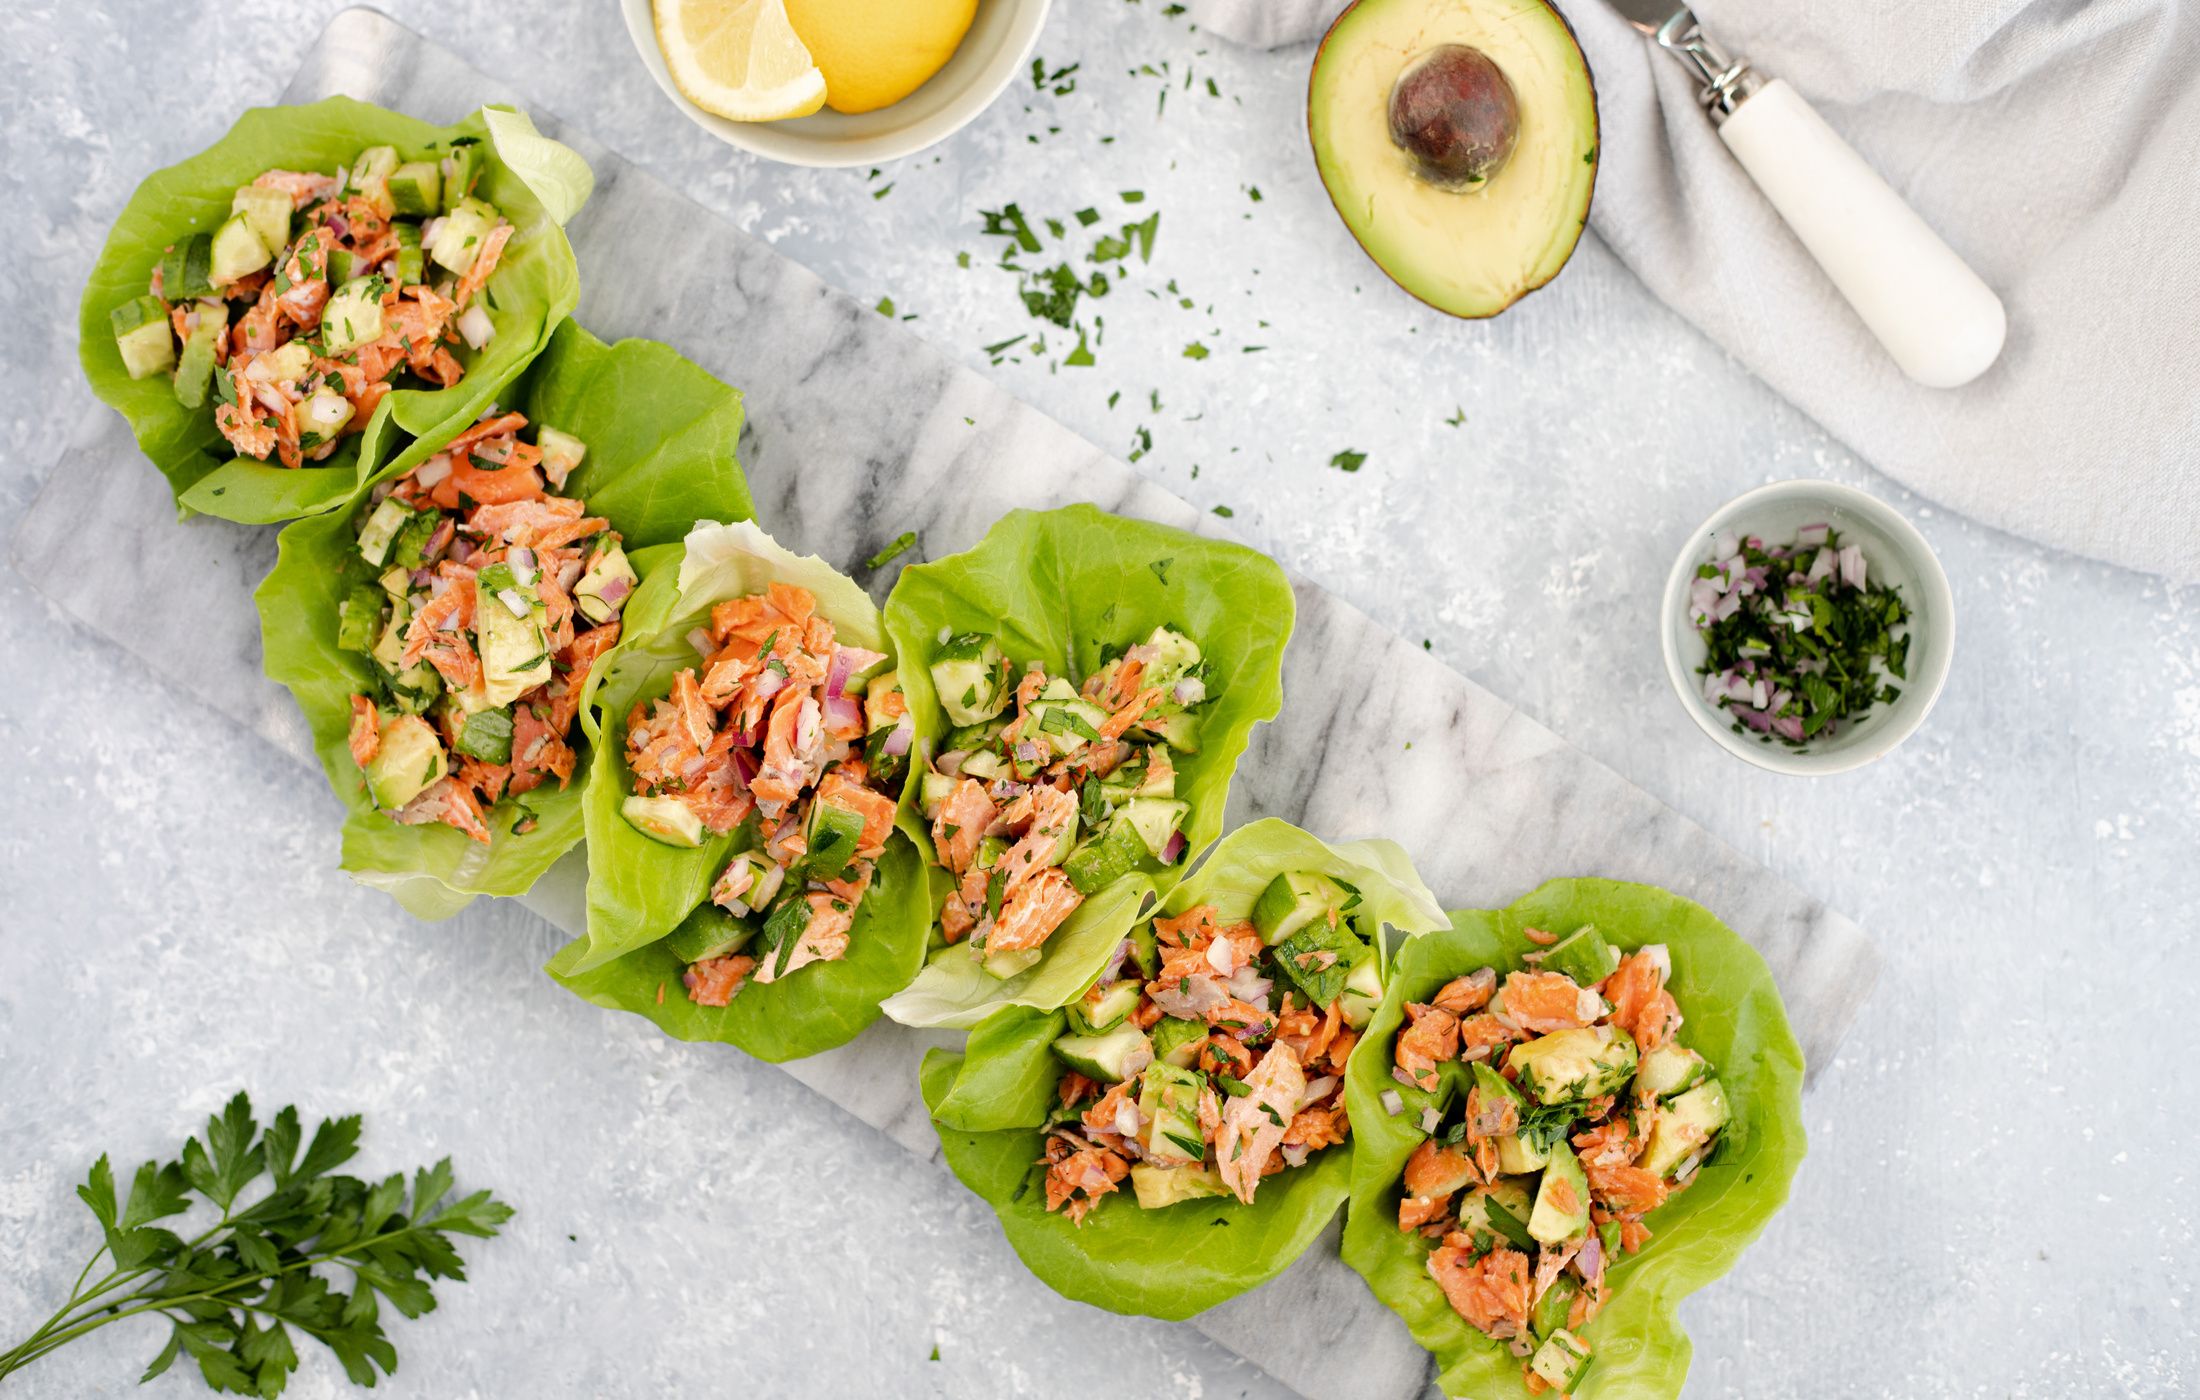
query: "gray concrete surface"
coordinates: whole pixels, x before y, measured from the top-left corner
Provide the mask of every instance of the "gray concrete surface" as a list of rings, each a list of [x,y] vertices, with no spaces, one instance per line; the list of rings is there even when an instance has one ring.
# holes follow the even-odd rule
[[[392,3],[387,8],[848,290],[892,299],[920,333],[1114,452],[1153,436],[1137,466],[1355,602],[1873,931],[1889,956],[1879,991],[1805,1107],[1814,1147],[1791,1205],[1733,1275],[1682,1308],[1697,1345],[1691,1395],[2182,1395],[2196,1386],[2190,1102],[2194,902],[2200,894],[2200,593],[2057,555],[1936,511],[1876,475],[1647,296],[1592,238],[1556,284],[1488,326],[1450,324],[1387,288],[1330,214],[1302,146],[1303,55],[1251,56],[1212,46],[1151,4],[1065,3],[1041,45],[1049,64],[1084,63],[1073,95],[1017,90],[959,139],[880,174],[790,172],[730,153],[676,117],[634,62],[615,7]],[[70,630],[11,573],[0,574],[0,793],[0,1335],[22,1333],[64,1292],[93,1237],[69,1186],[101,1149],[129,1162],[166,1147],[231,1090],[369,1117],[365,1166],[384,1171],[451,1149],[466,1181],[498,1186],[524,1213],[431,1319],[398,1327],[397,1396],[760,1394],[1058,1395],[1103,1377],[1129,1395],[1275,1396],[1275,1384],[1186,1329],[1095,1314],[1034,1287],[977,1203],[783,1076],[601,1016],[534,974],[554,935],[522,910],[490,907],[426,928],[335,872],[334,802],[259,741],[146,679],[129,657]],[[1948,564],[1963,618],[1954,681],[1929,727],[1897,755],[1854,776],[1805,784],[1746,770],[1710,746],[1671,702],[1657,657],[1653,600],[1678,535],[1727,495],[1784,475],[1827,475],[1875,489],[1913,514]],[[74,302],[107,222],[141,175],[213,140],[241,106],[273,96],[336,3],[283,7],[11,5],[0,17],[0,306],[3,310],[0,511],[20,513],[91,400],[74,370]],[[1163,216],[1153,264],[1112,295],[1095,368],[989,362],[981,347],[1030,328],[978,216],[1008,200],[1057,217],[1137,187]],[[25,1396],[122,1393],[160,1338],[118,1326],[25,1374]],[[334,1395],[339,1373],[312,1357],[292,1394]],[[623,1114],[572,1117],[565,1101],[623,1102]],[[1369,454],[1354,475],[1326,465],[1343,448]],[[1172,277],[1195,306],[1143,295]]]

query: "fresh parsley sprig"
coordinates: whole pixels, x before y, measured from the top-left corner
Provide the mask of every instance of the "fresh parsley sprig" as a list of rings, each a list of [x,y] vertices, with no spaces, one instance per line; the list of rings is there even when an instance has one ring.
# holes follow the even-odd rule
[[[0,1380],[105,1325],[132,1318],[159,1317],[171,1326],[166,1344],[140,1379],[148,1382],[188,1353],[214,1391],[278,1397],[299,1363],[292,1329],[329,1346],[353,1383],[370,1387],[397,1368],[397,1356],[379,1320],[384,1302],[411,1319],[435,1308],[430,1280],[466,1278],[453,1236],[493,1237],[514,1211],[485,1190],[452,1199],[455,1180],[448,1158],[414,1173],[410,1193],[402,1173],[374,1183],[334,1172],[357,1152],[362,1120],[356,1115],[324,1120],[306,1142],[295,1107],[284,1107],[262,1131],[242,1091],[168,1162],[141,1164],[124,1199],[104,1153],[76,1191],[98,1220],[104,1241],[85,1264],[65,1304],[18,1345],[0,1354]],[[213,1216],[211,1225],[189,1240],[156,1222],[195,1211]],[[247,1189],[265,1176],[271,1188],[255,1201],[243,1200]],[[350,1273],[351,1291],[342,1291],[322,1268]],[[113,1268],[91,1281],[103,1255]]]

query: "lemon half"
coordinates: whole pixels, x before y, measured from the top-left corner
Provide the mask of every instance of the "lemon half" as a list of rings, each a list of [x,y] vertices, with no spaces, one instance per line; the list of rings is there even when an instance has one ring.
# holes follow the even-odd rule
[[[785,0],[785,16],[823,75],[826,104],[841,113],[866,113],[902,100],[938,72],[954,54],[974,19],[977,0]]]

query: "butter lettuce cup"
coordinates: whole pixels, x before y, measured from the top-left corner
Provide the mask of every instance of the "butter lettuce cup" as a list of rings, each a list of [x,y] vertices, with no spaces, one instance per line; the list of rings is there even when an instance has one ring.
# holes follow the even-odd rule
[[[1005,1005],[1050,1010],[1079,997],[1113,956],[1150,893],[1167,891],[1221,831],[1230,782],[1254,726],[1281,707],[1281,658],[1295,618],[1292,590],[1275,562],[1245,547],[1079,505],[1045,512],[1011,511],[966,553],[903,569],[885,609],[910,707],[937,741],[918,746],[910,791],[934,885],[935,932],[925,970],[884,1009],[904,1025],[968,1029]]]
[[[628,615],[628,636],[610,662],[587,723],[595,740],[584,801],[589,858],[587,933],[557,954],[547,969],[562,985],[595,1004],[643,1015],[680,1040],[728,1042],[759,1058],[781,1062],[846,1043],[878,1016],[880,1000],[906,985],[922,964],[931,909],[917,826],[902,798],[914,749],[930,736],[926,718],[906,704],[894,648],[878,608],[860,586],[815,556],[794,555],[752,524],[704,522],[650,559]]]
[[[334,510],[415,440],[434,445],[474,420],[541,351],[577,301],[579,273],[563,228],[591,193],[592,174],[576,152],[539,134],[523,114],[493,106],[442,127],[341,96],[306,105],[250,109],[212,148],[146,178],[122,210],[89,277],[80,307],[80,360],[94,392],[127,419],[142,451],[166,477],[181,510],[264,524]]]
[[[339,510],[289,524],[278,538],[278,563],[256,591],[266,673],[293,693],[334,790],[345,804],[341,866],[360,882],[386,890],[418,918],[446,918],[480,895],[521,895],[583,836],[583,782],[596,738],[585,718],[653,562],[700,517],[747,515],[750,497],[734,453],[743,416],[739,394],[661,343],[633,340],[606,345],[569,320],[506,395],[501,409],[440,442],[411,469],[388,468]]]
[[[951,1170],[994,1209],[1013,1248],[1038,1278],[1064,1296],[1118,1312],[1181,1320],[1265,1282],[1289,1266],[1323,1230],[1350,1190],[1354,1129],[1343,1108],[1343,1075],[1357,1059],[1399,941],[1445,927],[1445,916],[1399,847],[1383,840],[1330,845],[1282,821],[1262,820],[1231,833],[1117,945],[1098,974],[1066,1008],[1002,1007],[975,1027],[962,1053],[928,1052],[921,1086]]]
[[[1437,1359],[1439,1386],[1450,1396],[1678,1396],[1692,1350],[1676,1314],[1681,1299],[1725,1273],[1785,1201],[1807,1146],[1799,1108],[1804,1065],[1769,969],[1756,951],[1703,907],[1658,888],[1596,879],[1557,879],[1502,911],[1454,911],[1451,928],[1405,946],[1348,1074],[1346,1098],[1357,1144],[1342,1255]]]

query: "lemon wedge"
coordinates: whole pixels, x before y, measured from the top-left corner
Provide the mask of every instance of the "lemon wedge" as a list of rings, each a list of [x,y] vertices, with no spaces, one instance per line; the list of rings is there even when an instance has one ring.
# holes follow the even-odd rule
[[[770,121],[804,116],[818,111],[826,99],[825,78],[788,19],[784,0],[653,0],[656,35],[674,83],[688,99],[708,112],[739,121]]]

